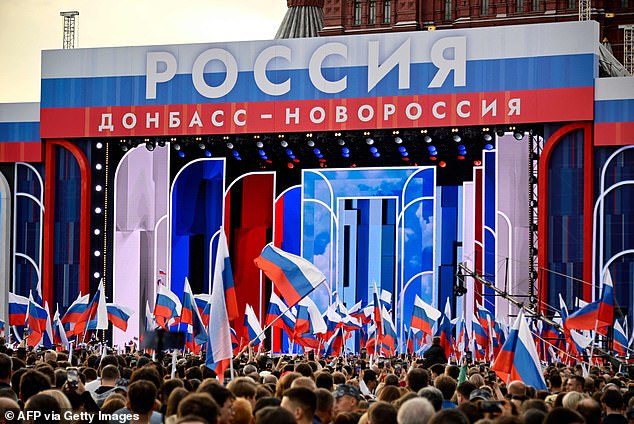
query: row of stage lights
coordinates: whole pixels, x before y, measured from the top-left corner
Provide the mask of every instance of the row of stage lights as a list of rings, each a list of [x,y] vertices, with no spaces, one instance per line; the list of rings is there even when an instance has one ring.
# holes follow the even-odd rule
[[[483,127],[475,127],[443,129],[395,130],[390,133],[378,131],[349,132],[345,135],[339,132],[330,133],[278,134],[276,144],[274,135],[230,136],[207,136],[159,138],[135,138],[118,140],[121,151],[125,152],[143,144],[149,152],[168,145],[183,159],[187,155],[185,150],[197,147],[207,157],[213,157],[212,151],[223,151],[218,157],[227,156],[232,157],[237,161],[242,161],[247,153],[245,149],[251,149],[254,144],[258,154],[257,158],[264,164],[273,164],[271,149],[276,149],[280,159],[280,148],[289,168],[293,168],[300,160],[300,150],[308,146],[321,166],[327,162],[326,153],[331,157],[337,149],[340,159],[349,159],[363,151],[359,146],[365,142],[367,150],[365,154],[378,159],[385,155],[387,149],[393,148],[386,141],[391,140],[397,147],[398,156],[405,163],[409,162],[412,152],[407,148],[415,148],[416,144],[427,146],[427,158],[441,167],[446,166],[446,162],[438,158],[450,154],[448,144],[449,140],[456,143],[455,156],[451,155],[455,159],[462,161],[467,159],[469,144],[475,149],[494,150],[494,135],[502,136],[509,132],[519,141],[525,137],[526,130],[513,126],[495,128]],[[480,160],[476,159],[473,164],[480,165]],[[442,146],[442,153],[438,146]]]

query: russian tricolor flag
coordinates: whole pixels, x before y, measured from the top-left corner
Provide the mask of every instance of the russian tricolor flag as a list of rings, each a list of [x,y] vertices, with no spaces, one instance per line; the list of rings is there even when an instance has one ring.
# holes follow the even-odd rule
[[[53,336],[54,343],[62,345],[65,348],[67,348],[69,343],[67,338],[66,333],[60,318],[59,311],[59,306],[55,313],[52,324]]]
[[[74,323],[78,322],[82,315],[84,314],[88,307],[89,301],[89,294],[82,296],[80,292],[77,298],[68,308],[61,320],[62,324],[69,323]]]
[[[312,263],[301,257],[285,252],[269,243],[262,251],[259,257],[254,260],[256,266],[262,270],[273,283],[289,306],[293,306],[315,289],[320,284],[326,280],[324,274],[315,267]]]
[[[565,321],[564,324],[567,329],[582,330],[592,330],[612,325],[614,318],[614,291],[611,276],[609,270],[607,270],[604,279],[602,294],[600,299],[585,306],[570,314]]]
[[[215,267],[220,267],[219,271],[214,269],[214,276],[218,272],[222,277],[222,282],[225,293],[225,300],[228,319],[232,321],[239,317],[239,313],[231,264],[229,254],[229,250],[227,241],[224,230],[222,227],[220,229]]]
[[[304,297],[299,303],[297,309],[297,315],[295,327],[295,333],[298,334],[308,333],[315,334],[325,334],[328,330],[327,325],[321,313],[313,301],[308,297]]]
[[[21,326],[25,325],[27,312],[29,303],[29,299],[23,296],[17,295],[13,293],[9,292],[9,303],[8,307],[9,317],[9,325],[14,325]]]
[[[286,331],[290,335],[294,334],[296,323],[296,319],[293,315],[293,309],[289,310],[288,306],[283,301],[273,290],[272,290],[266,320],[266,325],[271,325],[277,328],[281,328]]]
[[[414,305],[412,318],[410,327],[418,329],[431,336],[433,333],[433,327],[437,322],[441,315],[441,312],[437,309],[423,301],[418,295],[416,295]]]
[[[130,317],[135,311],[125,306],[119,305],[112,303],[107,303],[107,315],[110,322],[116,327],[123,331],[127,331],[128,323]]]
[[[478,318],[474,315],[472,319],[472,329],[475,341],[478,346],[482,348],[486,348],[488,341],[488,337],[487,333],[481,324]]]
[[[181,313],[182,307],[181,303],[177,296],[167,287],[159,283],[158,287],[156,300],[154,310],[154,316],[158,325],[165,329],[166,329],[169,321],[173,318],[179,317]]]
[[[211,306],[210,307],[211,296],[208,294],[196,294],[194,296],[197,308],[203,323],[206,328],[209,323],[209,318]]]
[[[0,334],[3,334],[5,329],[5,321],[0,319]]]
[[[452,335],[453,325],[451,321],[451,308],[449,298],[447,298],[444,312],[442,315],[441,321],[438,327],[436,335],[440,337],[442,343],[440,343],[444,350],[447,357],[451,356],[450,355],[453,343],[453,337]]]
[[[502,349],[496,358],[491,369],[496,372],[499,378],[508,384],[511,380],[521,380],[526,384],[534,387],[538,390],[547,390],[535,344],[533,339],[522,309],[521,308],[519,314]]]
[[[256,345],[263,342],[266,337],[262,330],[261,326],[257,317],[252,307],[248,304],[246,304],[244,320],[244,334],[247,339],[251,342],[257,339]]]
[[[628,342],[627,336],[625,331],[617,319],[614,324],[613,333],[613,345],[614,349],[619,356],[625,356],[627,352]]]
[[[47,319],[48,315],[45,309],[35,303],[32,294],[30,294],[28,302],[27,318],[26,323],[30,331],[28,342],[28,346],[34,347],[38,345],[42,339],[43,335],[46,330],[47,324]]]
[[[376,284],[373,280],[373,302],[374,308],[373,312],[374,320],[376,327],[378,338],[381,338],[383,333],[382,325],[381,306],[380,299],[377,288]]]

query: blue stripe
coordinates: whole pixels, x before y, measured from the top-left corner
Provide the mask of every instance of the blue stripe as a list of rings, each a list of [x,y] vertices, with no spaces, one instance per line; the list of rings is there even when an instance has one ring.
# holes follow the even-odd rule
[[[281,269],[300,297],[303,297],[312,291],[314,287],[312,285],[295,262],[288,258],[279,254],[268,245],[263,251],[261,255],[263,258],[273,263]]]
[[[40,122],[14,122],[4,123],[0,122],[0,142],[27,142],[40,141]]]
[[[280,100],[309,100],[339,98],[359,98],[381,96],[402,96],[424,94],[443,94],[584,87],[593,86],[595,56],[591,54],[467,61],[466,87],[454,87],[452,74],[442,88],[426,88],[438,69],[430,63],[415,63],[411,65],[410,89],[398,90],[398,70],[394,69],[368,94],[367,89],[367,67],[360,66],[322,69],[325,79],[335,81],[347,75],[348,87],[342,93],[327,94],[315,89],[311,83],[307,69],[295,70],[274,70],[267,72],[271,81],[277,83],[291,79],[291,92],[281,96],[266,95],[257,88],[252,71],[239,72],[235,87],[228,95],[218,99],[206,99],[194,89],[191,74],[178,74],[169,82],[157,85],[157,99],[145,100],[146,76],[128,76],[75,78],[54,78],[42,80],[41,108],[91,107],[145,105],[220,103],[235,102],[262,102]],[[221,85],[225,78],[225,73],[207,73],[204,80],[211,86]]]
[[[610,122],[634,122],[634,99],[626,99],[624,100],[617,100],[595,101],[595,123]]]

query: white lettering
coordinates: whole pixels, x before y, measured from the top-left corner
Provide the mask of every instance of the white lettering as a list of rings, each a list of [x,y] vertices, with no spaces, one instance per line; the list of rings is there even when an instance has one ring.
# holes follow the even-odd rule
[[[410,41],[408,38],[398,49],[379,66],[379,41],[369,41],[368,46],[368,93],[395,67],[398,65],[398,77],[399,89],[410,89]]]
[[[363,122],[367,122],[371,120],[374,116],[374,109],[369,105],[363,105],[359,107],[358,112],[358,119]],[[367,111],[367,114],[364,114],[365,111]]]
[[[482,112],[481,116],[483,117],[490,112],[492,112],[493,117],[497,116],[497,100],[493,100],[490,104],[487,105],[487,103],[486,99],[482,99]]]
[[[286,108],[286,123],[288,126],[291,122],[292,117],[293,118],[295,122],[293,123],[298,124],[299,124],[299,120],[300,110],[299,108],[295,108],[293,113],[290,108]]]
[[[331,94],[341,92],[347,88],[347,76],[344,76],[340,79],[336,81],[329,81],[323,76],[322,69],[322,65],[326,57],[333,55],[337,55],[347,59],[347,45],[340,43],[326,43],[315,50],[309,62],[309,76],[314,87],[323,92]]]
[[[337,123],[346,122],[347,122],[348,119],[347,110],[346,106],[336,106],[335,110],[336,112],[335,120]]]
[[[219,110],[212,112],[211,120],[213,125],[217,127],[220,127],[224,125],[224,119],[218,119],[219,117],[224,118],[224,111],[220,110]]]
[[[395,114],[396,108],[395,106],[396,105],[387,103],[388,104],[384,104],[384,108],[383,119],[387,121],[391,115]]]
[[[104,131],[102,130],[114,131],[114,128],[112,122],[112,114],[110,113],[105,113],[101,115],[101,122],[98,128],[99,133],[100,132]]]
[[[406,108],[406,115],[408,119],[412,120],[416,120],[420,118],[422,114],[422,107],[417,103],[413,102],[413,103],[408,104]],[[412,113],[412,109],[414,109],[414,113]]]
[[[195,111],[195,112],[191,119],[189,124],[189,128],[191,128],[196,125],[197,126],[201,127],[203,126],[202,121],[198,113],[198,111]]]
[[[257,86],[266,94],[275,96],[279,96],[288,93],[291,88],[291,83],[290,78],[281,83],[274,83],[269,80],[266,74],[266,67],[272,58],[276,57],[280,57],[290,61],[291,59],[291,49],[285,46],[272,46],[263,50],[256,59],[254,66],[254,78]]]
[[[508,104],[509,110],[508,114],[509,116],[514,115],[520,116],[520,112],[521,100],[520,98],[514,98],[509,100]]]
[[[310,121],[316,124],[322,123],[325,119],[326,115],[325,110],[321,107],[314,107],[310,112]]]
[[[159,113],[157,112],[154,113],[154,117],[153,118],[149,112],[147,113],[146,114],[146,128],[150,128],[150,126],[153,122],[155,128],[159,128]]]
[[[179,126],[180,126],[181,122],[180,117],[180,112],[176,111],[174,111],[169,113],[169,127],[171,128],[175,128]]]
[[[445,106],[446,108],[446,103],[444,102],[436,102],[432,107],[432,114],[435,118],[440,119],[441,119],[445,118],[446,114],[444,111]],[[439,111],[440,108],[444,108],[442,112]]]
[[[167,82],[175,76],[177,71],[177,62],[175,57],[171,53],[165,52],[148,52],[146,56],[146,99],[156,99],[156,93],[157,83]],[[158,71],[158,64],[162,62],[165,66],[165,69],[161,72]]]
[[[433,44],[431,50],[431,61],[438,69],[428,88],[437,88],[442,87],[452,69],[453,71],[453,87],[466,86],[466,36],[458,36],[456,37],[447,37],[440,39]],[[444,58],[444,52],[449,49],[453,49],[453,59]]]
[[[131,129],[135,127],[137,122],[137,118],[136,117],[133,113],[129,112],[124,115],[122,119],[122,125],[127,129]],[[132,120],[129,122],[127,121]]]
[[[468,108],[466,112],[462,109],[465,107],[470,107],[470,101],[466,100],[462,100],[464,101],[459,102],[457,106],[457,113],[459,117],[463,118],[467,118],[469,117],[471,113],[469,109]]]
[[[219,98],[229,93],[236,84],[238,76],[238,66],[235,58],[227,50],[216,48],[207,50],[197,57],[193,65],[192,74],[192,79],[194,86],[199,93],[205,97],[210,98]],[[214,87],[207,84],[204,77],[205,66],[210,62],[215,60],[222,62],[225,68],[225,80],[219,85]]]
[[[234,123],[238,126],[242,126],[246,125],[246,110],[242,109],[240,109],[235,111],[233,118]],[[244,119],[239,119],[240,116],[244,116]]]

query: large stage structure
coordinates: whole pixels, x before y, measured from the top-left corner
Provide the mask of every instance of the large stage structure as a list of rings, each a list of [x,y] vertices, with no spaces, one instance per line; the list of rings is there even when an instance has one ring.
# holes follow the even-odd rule
[[[139,311],[126,333],[114,330],[115,343],[133,338],[144,326],[146,303],[153,304],[157,279],[167,280],[174,293],[181,294],[186,276],[197,294],[209,292],[218,232],[224,231],[229,242],[240,310],[248,302],[260,317],[264,315],[271,288],[252,261],[269,241],[316,264],[328,281],[312,295],[323,311],[335,292],[348,306],[371,297],[372,283],[391,293],[399,335],[409,323],[415,295],[441,308],[448,298],[469,321],[478,302],[498,316],[508,317],[517,310],[474,279],[455,277],[460,262],[513,296],[524,297],[547,315],[554,315],[560,292],[572,308],[577,298],[588,301],[598,295],[605,272],[611,272],[621,313],[632,323],[634,298],[634,203],[627,200],[634,192],[634,78],[598,78],[599,34],[595,21],[486,28],[267,41],[43,51],[41,104],[0,105],[0,247],[0,277],[4,282],[2,297],[10,290],[24,295],[41,284],[43,299],[64,309],[81,293],[93,292],[102,278],[110,300]]]

